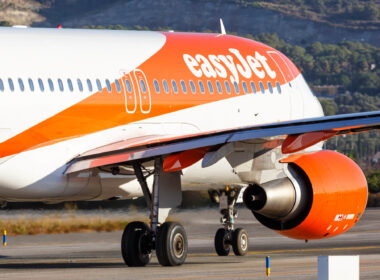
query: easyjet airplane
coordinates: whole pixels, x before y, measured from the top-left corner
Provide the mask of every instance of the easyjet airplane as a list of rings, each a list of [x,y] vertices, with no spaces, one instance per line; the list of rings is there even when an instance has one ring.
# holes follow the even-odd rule
[[[222,226],[215,235],[215,250],[220,255],[228,255],[231,248],[236,255],[245,255],[248,249],[248,236],[243,228],[234,228],[235,203],[242,200],[260,223],[288,237],[305,240],[332,237],[347,231],[361,218],[367,202],[367,184],[361,169],[348,157],[333,151],[322,150],[322,141],[334,136],[379,128],[380,112],[324,117],[321,106],[295,65],[279,51],[258,42],[224,34],[210,34],[58,29],[0,28],[0,201],[39,201],[57,203],[62,201],[127,199],[144,196],[150,211],[150,225],[138,221],[129,223],[124,231],[121,248],[125,263],[130,266],[144,266],[150,261],[151,253],[155,250],[160,264],[170,266],[182,264],[187,257],[187,237],[184,229],[179,223],[165,222],[170,209],[181,204],[181,190],[208,190],[211,198],[221,205]]]

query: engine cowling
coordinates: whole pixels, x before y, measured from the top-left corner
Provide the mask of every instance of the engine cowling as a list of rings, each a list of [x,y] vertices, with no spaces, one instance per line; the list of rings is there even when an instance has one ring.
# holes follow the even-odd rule
[[[339,153],[332,151],[321,151],[317,152],[293,155],[280,162],[288,163],[289,177],[276,180],[260,185],[251,185],[245,191],[243,197],[244,202],[260,223],[290,238],[309,240],[314,239],[320,239],[338,235],[350,229],[361,217],[366,207],[368,191],[365,177],[359,166],[349,158]]]

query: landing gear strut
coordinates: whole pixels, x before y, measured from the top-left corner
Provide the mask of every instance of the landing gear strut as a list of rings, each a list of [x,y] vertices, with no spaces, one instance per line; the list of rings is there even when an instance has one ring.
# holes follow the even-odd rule
[[[169,180],[166,178],[159,178],[166,176],[162,171],[162,158],[156,158],[154,166],[154,180],[152,193],[150,193],[146,180],[149,175],[144,176],[141,165],[138,163],[134,164],[134,170],[143,192],[147,204],[150,210],[150,227],[146,224],[138,221],[129,223],[126,227],[122,236],[121,247],[122,255],[125,263],[129,266],[144,266],[149,263],[153,249],[155,250],[159,263],[164,266],[172,266],[181,265],[185,260],[187,256],[188,248],[187,236],[183,226],[178,223],[172,222],[168,222],[160,223],[160,201],[159,197],[160,193],[160,184],[164,179]]]
[[[237,218],[237,211],[234,207],[238,196],[240,191],[239,189],[233,189],[227,188],[224,190],[220,191],[218,197],[215,192],[210,193],[210,196],[215,200],[220,203],[220,212],[222,215],[221,222],[224,228],[219,228],[216,233],[214,241],[215,249],[219,256],[226,256],[229,254],[231,245],[235,255],[240,256],[245,255],[248,251],[248,237],[247,233],[244,228],[240,228],[234,229],[234,219]]]

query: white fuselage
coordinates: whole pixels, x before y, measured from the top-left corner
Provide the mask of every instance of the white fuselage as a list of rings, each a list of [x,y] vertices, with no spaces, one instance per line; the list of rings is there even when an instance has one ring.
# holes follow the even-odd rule
[[[323,116],[320,104],[311,92],[300,73],[296,78],[281,85],[281,94],[275,86],[271,94],[267,88],[264,94],[250,92],[232,97],[151,116],[147,113],[145,118],[127,123],[62,139],[48,139],[41,144],[16,153],[6,154],[0,160],[0,200],[11,201],[51,201],[105,199],[114,197],[127,198],[142,196],[140,187],[134,176],[114,175],[98,169],[67,176],[63,174],[70,160],[87,151],[107,144],[144,135],[164,134],[176,135],[230,128],[249,125],[262,124],[296,119]],[[0,79],[0,143],[4,146],[10,142],[14,148],[17,143],[12,141],[25,132],[41,125],[42,133],[34,137],[45,138],[44,122],[92,96],[98,91],[97,80],[102,82],[101,88],[107,87],[105,80],[113,82],[122,74],[132,71],[156,54],[165,44],[166,39],[163,34],[154,32],[137,32],[37,29],[33,30],[5,28],[0,30]],[[216,186],[245,183],[234,172],[228,161],[224,159],[212,166],[202,169],[198,163],[185,170],[182,179],[183,189],[205,189]],[[63,122],[75,124],[76,119],[66,117],[59,120],[57,127]],[[155,93],[151,86],[150,92],[153,103],[155,94],[165,93]],[[196,100],[202,93],[198,92],[191,97]],[[69,89],[68,78],[73,84],[73,91]],[[43,81],[44,90],[40,89],[39,80]],[[82,82],[83,90],[78,85],[78,79]],[[167,70],[169,81],[171,70]],[[54,88],[50,89],[50,79]],[[85,110],[82,118],[87,118]],[[33,82],[33,91],[29,79]],[[92,83],[90,88],[87,79]]]

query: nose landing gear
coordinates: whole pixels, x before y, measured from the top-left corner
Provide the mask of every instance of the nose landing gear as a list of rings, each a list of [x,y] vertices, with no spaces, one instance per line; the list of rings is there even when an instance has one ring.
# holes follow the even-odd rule
[[[229,255],[231,246],[232,247],[234,254],[238,256],[244,256],[248,251],[248,237],[247,233],[244,228],[240,228],[234,229],[234,221],[237,216],[237,211],[234,207],[238,196],[240,191],[239,189],[234,189],[226,188],[226,190],[220,191],[217,197],[214,190],[210,195],[214,201],[219,202],[221,208],[220,212],[222,215],[221,222],[224,228],[219,228],[216,233],[214,240],[215,250],[219,256],[225,256]]]

